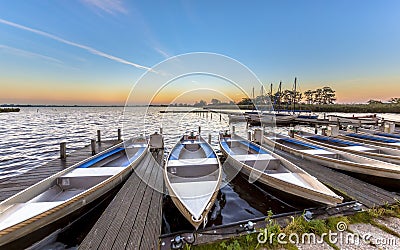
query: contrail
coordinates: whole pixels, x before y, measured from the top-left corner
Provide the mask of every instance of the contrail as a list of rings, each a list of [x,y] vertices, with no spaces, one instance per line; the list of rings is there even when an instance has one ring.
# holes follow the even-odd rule
[[[51,34],[35,29],[15,23],[0,18],[0,23],[2,23],[19,29],[27,31],[46,37],[60,42],[68,45],[83,49],[95,55],[97,55],[124,64],[133,66],[137,68],[152,71],[151,68],[138,64],[131,62],[126,60],[106,53],[95,49],[88,46],[79,44],[71,41],[66,40],[57,36]]]

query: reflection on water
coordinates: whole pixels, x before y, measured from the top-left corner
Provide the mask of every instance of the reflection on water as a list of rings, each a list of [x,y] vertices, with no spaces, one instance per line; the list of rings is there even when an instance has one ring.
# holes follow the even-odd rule
[[[63,141],[67,142],[67,153],[89,144],[90,140],[96,137],[96,130],[101,130],[102,139],[117,139],[117,128],[122,128],[123,138],[129,138],[144,133],[150,134],[162,127],[167,151],[171,149],[177,140],[185,131],[196,130],[201,126],[203,135],[212,134],[213,140],[213,146],[217,146],[217,139],[218,131],[228,127],[228,119],[226,115],[222,115],[221,123],[217,114],[211,120],[211,115],[207,117],[192,113],[168,113],[160,114],[159,111],[167,108],[159,108],[129,107],[125,109],[121,107],[78,107],[74,108],[66,107],[59,107],[55,108],[22,108],[19,113],[0,113],[0,165],[0,179],[20,174],[45,163],[59,156],[59,143]],[[240,133],[245,134],[245,125],[235,129]],[[188,111],[188,108],[181,108]]]

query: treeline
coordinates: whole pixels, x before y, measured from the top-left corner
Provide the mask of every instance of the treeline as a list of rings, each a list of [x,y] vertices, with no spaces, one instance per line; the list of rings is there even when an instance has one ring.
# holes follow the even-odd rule
[[[303,93],[293,90],[288,90],[278,91],[274,93],[269,93],[265,95],[261,95],[254,98],[244,98],[236,104],[239,105],[252,105],[253,103],[257,105],[268,104],[272,104],[275,106],[297,104],[295,103],[317,104],[333,104],[337,100],[335,91],[331,87],[325,86],[327,87],[318,88],[314,90],[308,90]]]
[[[18,112],[21,110],[18,108],[0,108],[0,113],[13,112]]]

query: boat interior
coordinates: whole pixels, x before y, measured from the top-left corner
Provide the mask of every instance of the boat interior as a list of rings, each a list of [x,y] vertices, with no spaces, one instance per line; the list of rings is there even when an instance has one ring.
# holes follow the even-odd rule
[[[309,154],[321,156],[329,158],[336,159],[341,158],[339,157],[341,156],[334,152],[326,150],[324,148],[308,143],[295,139],[287,137],[281,137],[276,139],[276,142],[295,150]]]
[[[194,140],[188,139],[179,141],[181,142],[175,146],[170,155],[167,166],[167,170],[169,177],[171,183],[192,182],[207,181],[214,181],[218,180],[219,172],[219,163],[216,155],[211,147],[204,141],[195,138]]]
[[[314,136],[310,136],[306,138],[317,142],[318,142],[327,144],[338,147],[348,148],[352,150],[364,152],[379,153],[379,151],[380,150],[369,147],[367,147],[362,144],[340,139],[323,136],[315,135]]]
[[[33,190],[29,191],[31,195],[24,195],[25,199],[21,197],[18,202],[7,205],[0,206],[0,230],[1,230],[30,218],[57,206],[79,194],[91,188],[112,176],[116,175],[122,171],[147,148],[145,145],[132,145],[125,150],[122,146],[93,158],[85,163],[79,165],[64,175],[54,177],[47,189],[43,192]]]
[[[298,173],[294,170],[290,170],[283,164],[281,160],[275,157],[257,145],[252,143],[248,141],[237,137],[233,139],[224,137],[226,138],[221,137],[221,145],[228,154],[233,158],[251,167],[276,178],[288,182],[301,186],[311,188],[313,187]],[[256,172],[250,175],[257,178]]]

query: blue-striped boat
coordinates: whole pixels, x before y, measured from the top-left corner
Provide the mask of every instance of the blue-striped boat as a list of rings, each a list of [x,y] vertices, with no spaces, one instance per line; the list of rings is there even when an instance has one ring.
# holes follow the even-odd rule
[[[164,171],[164,179],[170,196],[175,205],[186,219],[198,230],[201,224],[206,225],[208,221],[208,214],[214,203],[220,188],[222,177],[222,170],[220,162],[215,152],[209,143],[208,143],[199,135],[192,133],[189,135],[184,135],[177,143],[171,151],[168,157]]]
[[[52,232],[67,225],[61,225],[61,221],[65,223],[67,216],[68,218],[67,222],[74,220],[68,216],[81,216],[76,211],[82,211],[85,207],[90,206],[116,187],[124,181],[145,155],[148,150],[148,141],[144,138],[138,138],[120,143],[101,153],[76,164],[57,173],[22,191],[0,203],[0,248],[11,248],[17,244],[19,248],[24,248],[29,246],[45,237],[47,232]]]
[[[312,176],[291,162],[263,147],[249,141],[235,134],[220,133],[219,138],[220,147],[227,160],[234,168],[248,176],[250,182],[258,181],[268,186],[292,196],[299,198],[326,205],[335,205],[342,202],[342,198],[336,194]]]

